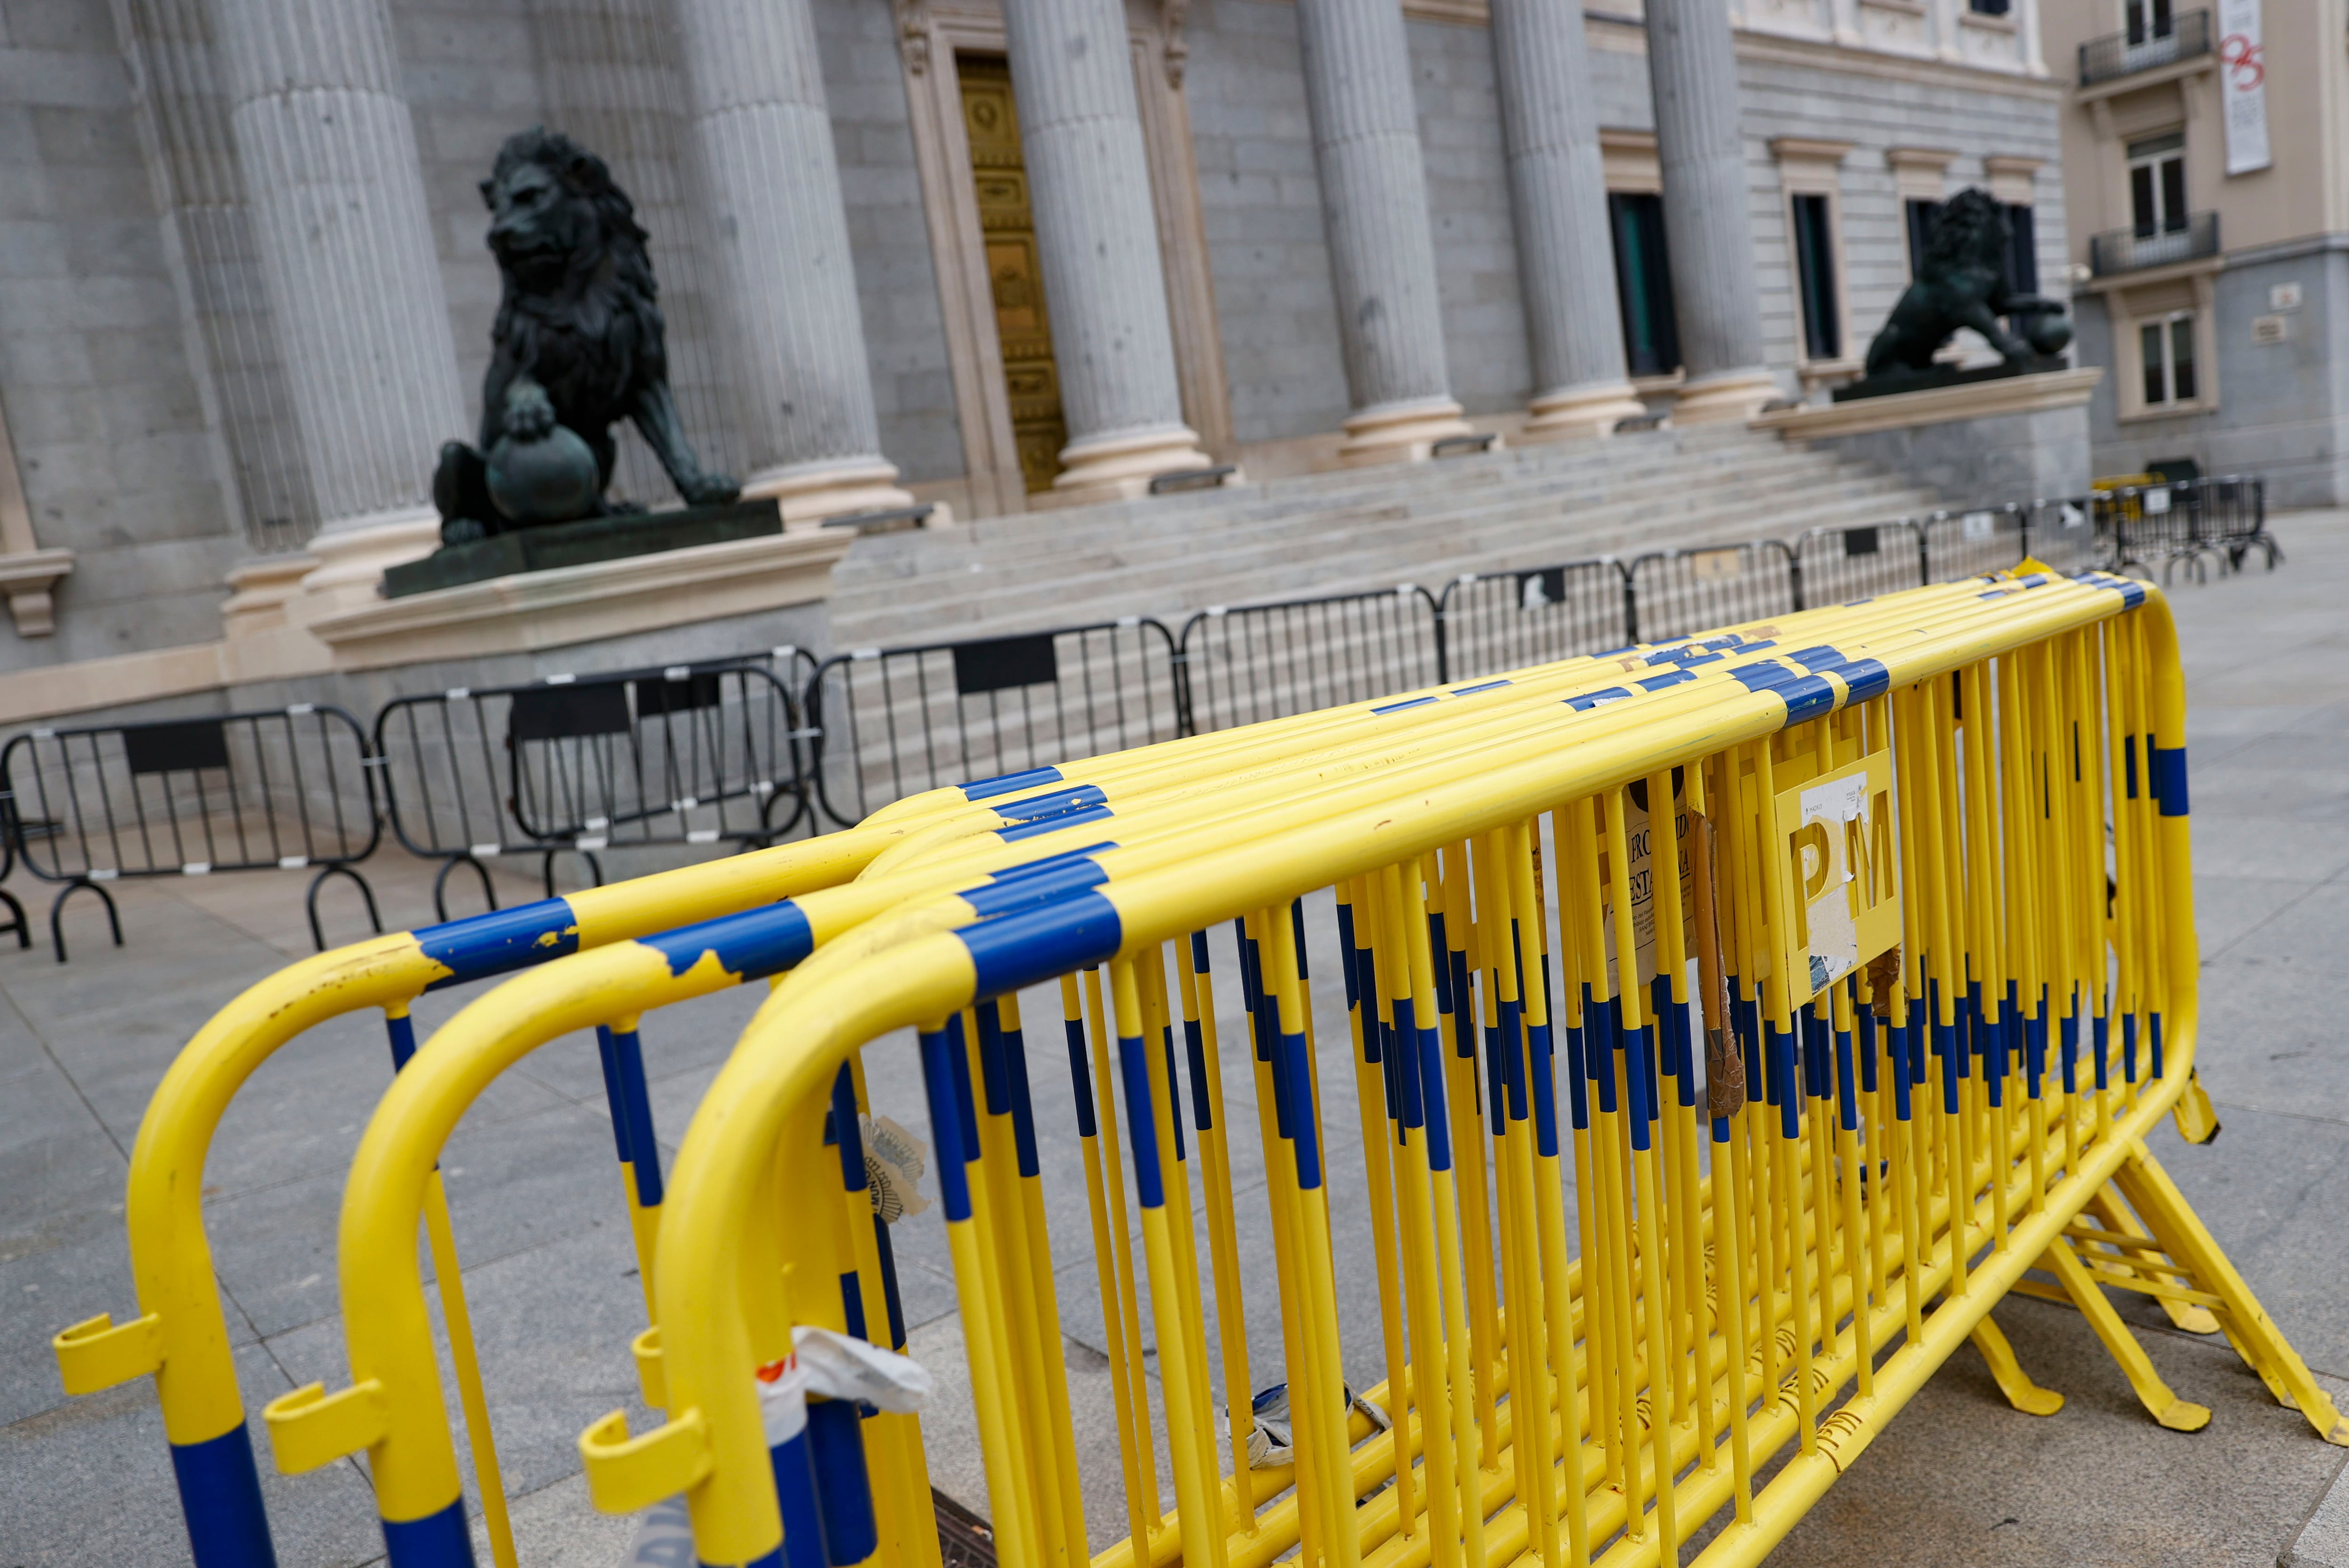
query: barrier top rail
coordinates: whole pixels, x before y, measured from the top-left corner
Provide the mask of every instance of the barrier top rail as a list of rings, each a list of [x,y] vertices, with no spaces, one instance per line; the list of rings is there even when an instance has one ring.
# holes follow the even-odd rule
[[[1675,1116],[1661,1150],[1650,1153],[1661,1084],[1643,1064],[1659,1044],[1634,985],[1609,990],[1598,944],[1603,896],[1619,954],[1635,946],[1623,784],[1641,778],[1653,802],[1673,793],[1671,772],[1698,760],[1714,776],[1700,789],[1700,775],[1689,783],[1692,813],[1722,789],[1735,801],[1741,774],[1752,777],[1763,810],[1775,810],[1772,767],[1800,793],[1819,789],[1840,798],[1847,779],[1880,814],[1892,811],[1891,790],[1908,789],[1927,813],[1901,851],[1904,885],[1929,890],[1932,905],[1930,944],[1918,942],[1921,913],[1877,898],[1867,901],[1899,940],[1907,923],[1899,993],[1892,999],[1893,1027],[1909,1035],[1889,1058],[1903,1101],[1922,1075],[1912,1055],[1929,1032],[1943,1048],[1939,1160],[1957,1174],[1932,1223],[1948,1223],[1947,1244],[1937,1257],[1892,1258],[1886,1196],[1871,1197],[1874,1217],[1864,1226],[1857,1183],[1845,1183],[1840,1215],[1823,1186],[1799,1202],[1802,1161],[1822,1175],[1832,1157],[1854,1169],[1855,1096],[1868,1095],[1878,1114],[1885,1088],[1873,1066],[1882,1030],[1868,1025],[1869,1082],[1855,1086],[1849,1068],[1853,1015],[1844,978],[1858,989],[1856,965],[1816,975],[1835,940],[1815,925],[1807,985],[1792,980],[1799,911],[1769,826],[1749,826],[1744,806],[1729,805],[1723,824],[1739,856],[1732,883],[1738,900],[1738,971],[1764,976],[1769,1099],[1783,1112],[1775,1136],[1768,1120],[1745,1116],[1749,1131],[1760,1133],[1755,1151],[1795,1201],[1766,1215],[1795,1224],[1791,1257],[1795,1340],[1775,1354],[1793,1363],[1795,1408],[1750,1409],[1754,1383],[1731,1401],[1731,1425],[1749,1429],[1765,1455],[1801,1429],[1802,1452],[1761,1495],[1740,1503],[1738,1522],[1707,1561],[1754,1562],[1960,1339],[1974,1332],[1992,1302],[2064,1235],[2066,1222],[2126,1166],[2140,1181],[2154,1168],[2134,1150],[2144,1129],[2185,1092],[2194,1036],[2193,935],[2178,901],[2186,897],[2179,689],[2166,614],[2130,618],[2103,630],[2111,779],[2121,838],[2120,990],[2113,1001],[2131,1025],[2125,1058],[2133,1078],[2147,1019],[2167,1018],[2168,1062],[2157,1028],[2151,1077],[2093,1105],[2066,1104],[2059,1137],[2035,1109],[2027,1130],[2000,1088],[2027,1075],[2034,1101],[2044,1083],[2048,991],[2022,1013],[1995,1000],[1992,983],[2065,981],[2053,995],[2076,1026],[2094,923],[2074,921],[2103,896],[2101,855],[2085,832],[2084,785],[2065,791],[2062,820],[2074,826],[2026,830],[2045,837],[2047,861],[2040,869],[1998,846],[2038,817],[2037,795],[2020,790],[2024,756],[2052,754],[2058,715],[2075,724],[2096,698],[2078,634],[2143,601],[2146,590],[2104,579],[2095,587],[2043,581],[1992,591],[2003,603],[1969,631],[1755,661],[1741,667],[1769,683],[1749,687],[1741,700],[1697,681],[1635,699],[1648,719],[1610,748],[1561,748],[1551,735],[1486,750],[1476,771],[1357,812],[1317,812],[1268,826],[1255,838],[1206,841],[1190,863],[1127,879],[1106,874],[1114,848],[1090,858],[1105,872],[1102,881],[1040,904],[827,967],[820,977],[812,965],[779,988],[755,1022],[694,1121],[673,1176],[657,1273],[667,1423],[639,1439],[600,1422],[582,1443],[598,1501],[606,1507],[657,1495],[660,1486],[687,1486],[698,1551],[705,1561],[748,1561],[775,1548],[776,1506],[756,1401],[742,1370],[776,1342],[774,1322],[750,1322],[743,1311],[768,1307],[746,1240],[761,1232],[778,1140],[788,1140],[796,1108],[818,1104],[845,1053],[891,1027],[921,1029],[999,1543],[1009,1560],[1040,1560],[1058,1548],[1046,1500],[1051,1460],[1021,1467],[1018,1410],[1044,1396],[1018,1383],[1013,1361],[995,1365],[989,1324],[1002,1284],[973,1230],[976,1216],[994,1212],[997,1224],[1017,1223],[975,1173],[967,1189],[959,1177],[966,1161],[986,1171],[1003,1156],[991,1143],[995,1095],[976,1157],[959,1145],[974,1114],[953,1064],[968,1048],[979,1056],[968,1065],[983,1078],[1011,1026],[983,1009],[976,1044],[949,1022],[963,1008],[1092,965],[1108,965],[1131,1116],[1175,1472],[1179,1536],[1205,1544],[1205,1560],[1220,1563],[1226,1513],[1215,1495],[1211,1452],[1194,1440],[1205,1429],[1197,1328],[1187,1317],[1171,1230],[1188,1224],[1188,1181],[1167,1174],[1178,1158],[1167,1093],[1173,1077],[1155,1047],[1145,1048],[1152,984],[1135,978],[1134,960],[1173,942],[1179,961],[1188,934],[1234,916],[1248,920],[1252,969],[1244,957],[1243,980],[1257,993],[1272,993],[1259,1012],[1258,1059],[1278,1099],[1288,1075],[1281,1136],[1294,1159],[1295,1228],[1275,1237],[1319,1238],[1325,1222],[1295,954],[1288,950],[1289,917],[1275,913],[1300,892],[1332,882],[1354,885],[1351,903],[1367,901],[1386,991],[1373,992],[1358,964],[1361,992],[1379,1000],[1381,1026],[1411,1070],[1408,1043],[1418,1036],[1423,1114],[1405,1088],[1401,1129],[1412,1172],[1426,1172],[1438,1212],[1436,1250],[1417,1249],[1441,1275],[1459,1277],[1456,1243],[1446,1236],[1451,1161],[1436,1098],[1446,1073],[1432,1028],[1411,1022],[1438,1012],[1428,948],[1435,927],[1421,916],[1427,898],[1455,915],[1469,914],[1429,858],[1499,833],[1524,834],[1530,818],[1561,801],[1582,801],[1563,845],[1583,906],[1572,944],[1578,969],[1614,1017],[1613,1068],[1594,1068],[1598,1110],[1576,1104],[1577,1161],[1599,1165],[1604,1193],[1615,1170],[1610,1264],[1616,1300],[1594,1335],[1588,1365],[1623,1377],[1611,1396],[1599,1397],[1606,1378],[1589,1378],[1599,1409],[1604,1461],[1629,1477],[1628,1502],[1609,1522],[1603,1493],[1595,1500],[1567,1488],[1567,1527],[1578,1557],[1625,1529],[1635,1542],[1675,1551],[1674,1492],[1684,1492],[1691,1520],[1725,1504],[1733,1473],[1712,1461],[1681,1482],[1687,1394],[1659,1377],[1651,1397],[1673,1419],[1634,1421],[1636,1340],[1599,1356],[1609,1336],[1630,1334],[1637,1320],[1625,1296],[1625,1225],[1637,1214],[1649,1366],[1679,1365],[1693,1285],[1659,1278],[1665,1254],[1657,1226],[1671,1226],[1678,1265],[1690,1268],[1698,1186],[1690,1115]],[[1308,1393],[1317,1386],[1332,1396],[1299,1422],[1300,1522],[1341,1563],[1365,1553],[1397,1527],[1384,1501],[1360,1511],[1336,1467],[1355,1448],[1337,1398],[1334,1334],[1327,1345],[1327,1259],[1308,1247],[1290,1261],[1304,1268],[1300,1334],[1315,1355],[1289,1368]],[[1456,1305],[1446,1308],[1448,1349],[1420,1339],[1426,1379],[1421,1411],[1435,1529],[1447,1542],[1464,1532],[1468,1561],[1490,1544],[1506,1558],[1557,1525],[1558,1499],[1531,1499],[1513,1524],[1505,1511],[1482,1542],[1485,1508],[1447,1517],[1442,1499],[1457,1483],[1439,1436],[1451,1422],[1459,1453],[1479,1439],[1463,1357],[1478,1352],[1462,1331]],[[1544,985],[1512,1002],[1511,968],[1493,921],[1476,930],[1479,985],[1497,986],[1503,1007],[1521,1006],[1530,1026]],[[1899,1141],[1909,1213],[1903,1244],[1919,1245],[1919,1155]],[[2120,789],[2123,758],[2149,738],[2156,789]],[[1967,878],[1954,888],[1920,877],[1917,857],[1931,852],[1965,867]],[[1815,1400],[1857,1376],[1861,1392],[1824,1425],[1818,1423]],[[1956,802],[1965,775],[1965,817],[1932,830],[1931,796]],[[2000,1141],[1987,1169],[1966,1128],[1985,1116]],[[1897,1336],[1905,1315],[1909,1341],[1879,1368],[1868,1346]],[[1671,1071],[1682,1087],[1682,1107],[1692,1106],[1684,1031]],[[1952,695],[1932,676],[1960,673],[1955,698],[1982,721],[1960,724]],[[1958,983],[1971,970],[1985,1009],[1958,999]],[[1725,1208],[1714,1233],[1727,1245],[1744,1223]],[[2347,1439],[2328,1407],[2308,1413],[2327,1434]],[[1534,913],[1530,889],[1503,899],[1508,913]],[[1879,1242],[1905,1303],[1868,1254]],[[1919,779],[1896,783],[1891,759],[1896,746]],[[1605,817],[1603,849],[1590,836],[1595,797]],[[1985,1239],[1995,1256],[1971,1272],[1968,1255]],[[1573,1326],[1562,1318],[1564,1292],[1547,1296],[1570,1345]],[[1752,1466],[1742,1455],[1733,1468],[1737,1486],[1751,1489]],[[1945,1299],[1923,1330],[1921,1299],[1939,1293]],[[1653,1439],[1653,1488],[1643,1478],[1643,1447]],[[2249,1324],[2239,1295],[2227,1307],[2234,1328]],[[419,1172],[376,1167],[373,1177],[419,1180]],[[2003,854],[2011,883],[2002,893],[1992,874]],[[1560,1414],[1564,1431],[1579,1430],[1579,1405]],[[1715,1148],[1732,1141],[1726,1117],[1715,1119]],[[1834,1329],[1842,1306],[1856,1315],[1848,1336]],[[1821,1099],[1806,1131],[1799,1113],[1806,1098]],[[1764,1316],[1759,1342],[1776,1343],[1775,1315]],[[2196,1256],[2190,1266],[2207,1281],[2220,1266]],[[1627,1119],[1631,1150],[1628,1164],[1615,1152]],[[1656,1159],[1669,1156],[1671,1186],[1660,1189]],[[1993,747],[2004,763],[1993,780],[1983,773]],[[1978,1071],[1960,1063],[1978,1049],[1992,1053]],[[1531,839],[1517,836],[1517,865],[1528,864]],[[1511,1344],[1535,1322],[1514,1313]],[[1705,1399],[1705,1441],[1713,1439],[1714,1399]],[[1961,1023],[1976,1037],[1953,1047],[1951,1034]],[[1732,1378],[1745,1375],[1742,1352],[1727,1362]],[[1803,1238],[1819,1236],[1815,1272]],[[2302,1367],[2293,1389],[2318,1392]],[[1802,1047],[1800,1084],[1793,1078],[1798,1032]],[[1585,1117],[1598,1118],[1602,1138],[1586,1132]],[[1529,1416],[1537,1431],[1549,1423],[1537,1407]],[[1826,919],[1829,903],[1814,905],[1814,922]],[[1761,1305],[1774,1314],[1767,1274]],[[1946,923],[1962,916],[1954,946]],[[1433,1333],[1414,1310],[1414,1333]],[[1409,880],[1385,868],[1416,865]],[[2005,945],[2016,928],[2038,933]],[[1524,1191],[1556,1191],[1555,1178]],[[1723,773],[1721,759],[1733,757],[1739,768]]]

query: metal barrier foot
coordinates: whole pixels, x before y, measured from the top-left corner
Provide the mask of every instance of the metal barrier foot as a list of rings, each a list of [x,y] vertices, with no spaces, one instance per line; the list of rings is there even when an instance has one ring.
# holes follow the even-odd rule
[[[2112,1179],[2164,1252],[2184,1267],[2212,1298],[2211,1311],[2240,1356],[2260,1375],[2282,1406],[2300,1411],[2325,1441],[2349,1448],[2349,1422],[2341,1418],[2327,1393],[2314,1380],[2304,1363],[2267,1315],[2166,1171],[2140,1142]]]
[[[436,875],[433,886],[433,900],[437,918],[444,923],[450,920],[445,900],[445,884],[451,872],[460,864],[471,866],[478,874],[489,910],[495,911],[500,907],[486,866],[471,854],[450,857]]]
[[[17,935],[19,949],[28,949],[32,944],[26,913],[22,904],[14,895],[0,889],[0,903],[5,904],[9,913],[9,920],[5,923],[0,923],[0,936],[12,931]]]
[[[68,959],[61,924],[61,913],[66,902],[77,891],[87,887],[99,897],[107,911],[114,946],[123,946],[123,939],[117,908],[114,902],[103,887],[86,878],[76,877],[65,885],[53,902],[49,920],[54,950],[57,963],[64,964]]]
[[[2064,1396],[2035,1384],[2022,1367],[2010,1344],[1992,1318],[1986,1314],[1973,1328],[1970,1338],[1983,1357],[2002,1392],[2016,1410],[2039,1417],[2052,1416],[2063,1408]]]
[[[307,915],[316,950],[323,953],[327,949],[317,908],[317,896],[321,886],[328,877],[339,874],[347,878],[357,885],[365,902],[372,930],[377,935],[383,933],[378,909],[370,886],[360,873],[347,864],[336,863],[323,867],[309,883],[305,898]]]
[[[2179,1432],[2194,1432],[2207,1427],[2212,1415],[2209,1408],[2179,1398],[2158,1374],[2148,1356],[2107,1299],[2099,1280],[2074,1252],[2075,1241],[2068,1236],[2045,1249],[2037,1264],[2054,1274],[2119,1367],[2147,1410],[2161,1426]]]

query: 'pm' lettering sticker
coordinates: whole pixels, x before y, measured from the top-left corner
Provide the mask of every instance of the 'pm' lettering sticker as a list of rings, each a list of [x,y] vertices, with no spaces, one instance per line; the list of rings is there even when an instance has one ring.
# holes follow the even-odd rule
[[[1785,844],[1791,930],[1777,934],[1791,1004],[1799,1006],[1899,942],[1901,934],[1889,754],[1880,750],[1776,795],[1775,819]]]

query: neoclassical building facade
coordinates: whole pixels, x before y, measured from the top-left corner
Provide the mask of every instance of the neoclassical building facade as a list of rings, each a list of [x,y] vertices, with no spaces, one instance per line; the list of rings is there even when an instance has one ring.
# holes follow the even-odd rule
[[[2068,256],[2057,124],[2065,92],[2042,58],[2036,0],[0,0],[0,585],[15,613],[0,674],[217,640],[222,610],[294,583],[365,595],[383,562],[430,548],[432,454],[473,428],[499,285],[477,184],[507,134],[543,122],[604,155],[652,235],[678,403],[705,458],[805,521],[926,503],[961,519],[1146,494],[1153,478],[1232,467],[1247,479],[1423,458],[1447,442],[1594,438],[1627,418],[1735,419],[1847,380],[1901,287],[1931,203],[1969,184],[1990,188],[2016,218],[2016,267],[2052,293]],[[615,489],[649,505],[673,501],[656,463],[626,435]]]

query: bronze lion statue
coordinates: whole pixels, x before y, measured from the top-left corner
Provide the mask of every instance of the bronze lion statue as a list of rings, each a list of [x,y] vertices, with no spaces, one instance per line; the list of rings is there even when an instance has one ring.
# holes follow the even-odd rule
[[[632,419],[689,506],[737,500],[738,481],[703,469],[683,430],[667,380],[664,326],[644,231],[603,160],[562,135],[536,128],[508,138],[480,191],[494,217],[486,239],[499,263],[502,288],[485,384],[478,447],[450,441],[441,450],[433,489],[444,544],[460,543],[522,526],[573,521],[619,511],[604,499],[616,456],[611,427],[619,418]]]
[[[2012,366],[2023,367],[2062,348],[2071,338],[2062,304],[2041,296],[2010,292],[2005,264],[2013,232],[2001,205],[1986,192],[1970,187],[1943,204],[1925,246],[1919,271],[1868,349],[1866,377],[1931,370],[1936,354],[1961,328],[1972,328],[1994,346]],[[2028,324],[2021,336],[2001,325],[2002,315]]]

